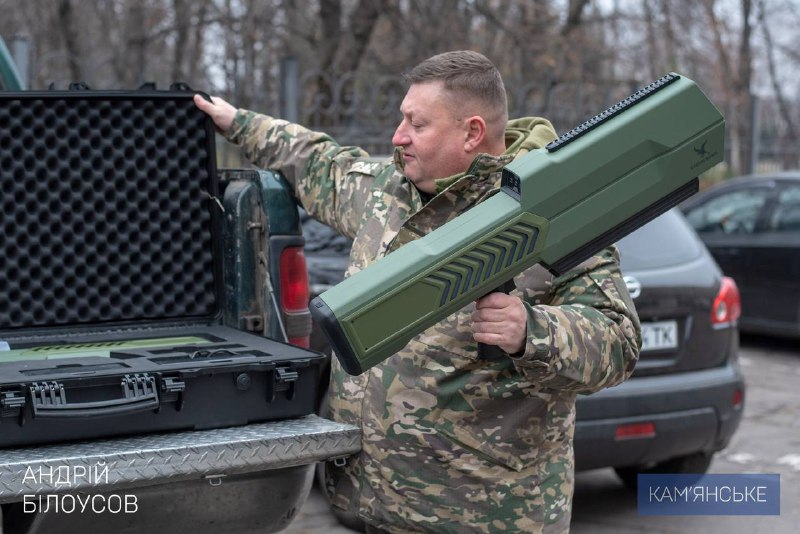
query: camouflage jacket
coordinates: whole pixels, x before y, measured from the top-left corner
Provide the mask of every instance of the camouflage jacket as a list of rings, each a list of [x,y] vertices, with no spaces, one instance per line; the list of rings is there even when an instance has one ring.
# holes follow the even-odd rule
[[[334,358],[330,386],[332,417],[362,428],[362,452],[350,458],[344,468],[329,466],[328,489],[334,507],[355,512],[369,524],[393,532],[427,531],[436,533],[474,531],[561,532],[569,529],[573,483],[573,450],[576,393],[589,393],[621,382],[632,372],[640,347],[639,322],[620,275],[616,248],[610,247],[558,278],[538,265],[515,277],[516,295],[524,300],[529,315],[527,346],[522,356],[491,361],[477,359],[470,318],[474,305],[468,306],[416,337],[401,351],[357,378],[346,374]],[[547,120],[532,118],[509,121],[506,153],[500,156],[479,155],[466,173],[437,181],[437,194],[426,203],[402,172],[402,157],[380,162],[368,161],[362,149],[341,146],[326,135],[281,120],[240,110],[226,137],[244,145],[246,156],[256,165],[281,171],[294,186],[297,198],[311,215],[353,239],[349,276],[398,247],[429,232],[493,193],[499,185],[500,169],[511,160],[554,139],[556,134]]]

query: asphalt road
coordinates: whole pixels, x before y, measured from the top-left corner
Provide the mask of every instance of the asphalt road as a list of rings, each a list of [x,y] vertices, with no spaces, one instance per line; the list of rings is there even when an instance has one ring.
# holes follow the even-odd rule
[[[695,532],[729,534],[756,534],[761,533],[794,534],[800,530],[800,386],[800,341],[743,336],[739,358],[746,378],[747,392],[743,421],[728,448],[717,455],[710,469],[712,473],[779,473],[781,481],[781,515],[776,517],[758,516],[706,516],[658,517],[637,515],[636,496],[624,488],[610,468],[577,473],[571,530],[573,534],[602,534],[643,532],[665,534]],[[312,533],[343,534],[357,531],[340,526],[329,512],[320,494],[315,489],[295,520],[284,532],[295,534]]]

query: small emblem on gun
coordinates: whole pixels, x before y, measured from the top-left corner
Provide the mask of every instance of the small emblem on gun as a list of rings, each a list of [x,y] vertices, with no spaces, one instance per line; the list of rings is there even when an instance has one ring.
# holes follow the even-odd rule
[[[707,140],[706,140],[698,147],[694,147],[694,150],[701,158],[707,156],[708,152],[705,147],[706,143],[707,145]]]
[[[695,152],[698,156],[698,160],[694,164],[690,166],[690,169],[694,169],[703,165],[708,161],[716,157],[719,151],[714,151],[713,148],[709,149],[705,148],[709,140],[708,138],[698,146],[694,146],[692,147]]]

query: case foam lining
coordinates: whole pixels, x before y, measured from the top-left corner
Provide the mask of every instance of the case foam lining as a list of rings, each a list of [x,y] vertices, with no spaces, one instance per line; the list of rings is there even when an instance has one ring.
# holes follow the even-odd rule
[[[213,135],[206,116],[193,105],[190,93],[122,96],[78,95],[55,92],[47,94],[0,93],[0,232],[0,329],[165,319],[214,315],[218,311],[212,211],[216,188]]]

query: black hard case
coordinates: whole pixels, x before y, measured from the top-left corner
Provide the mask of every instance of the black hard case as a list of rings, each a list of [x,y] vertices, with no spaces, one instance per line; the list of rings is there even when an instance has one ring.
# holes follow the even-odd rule
[[[308,414],[314,411],[322,355],[222,325],[224,293],[221,201],[214,154],[213,123],[192,104],[193,92],[141,90],[129,92],[67,91],[0,93],[0,167],[2,239],[0,243],[0,360],[5,348],[35,351],[42,347],[107,347],[109,356],[6,361],[0,364],[0,447],[168,430],[211,428]],[[123,343],[133,340],[187,336],[201,338],[205,343],[130,349]]]

